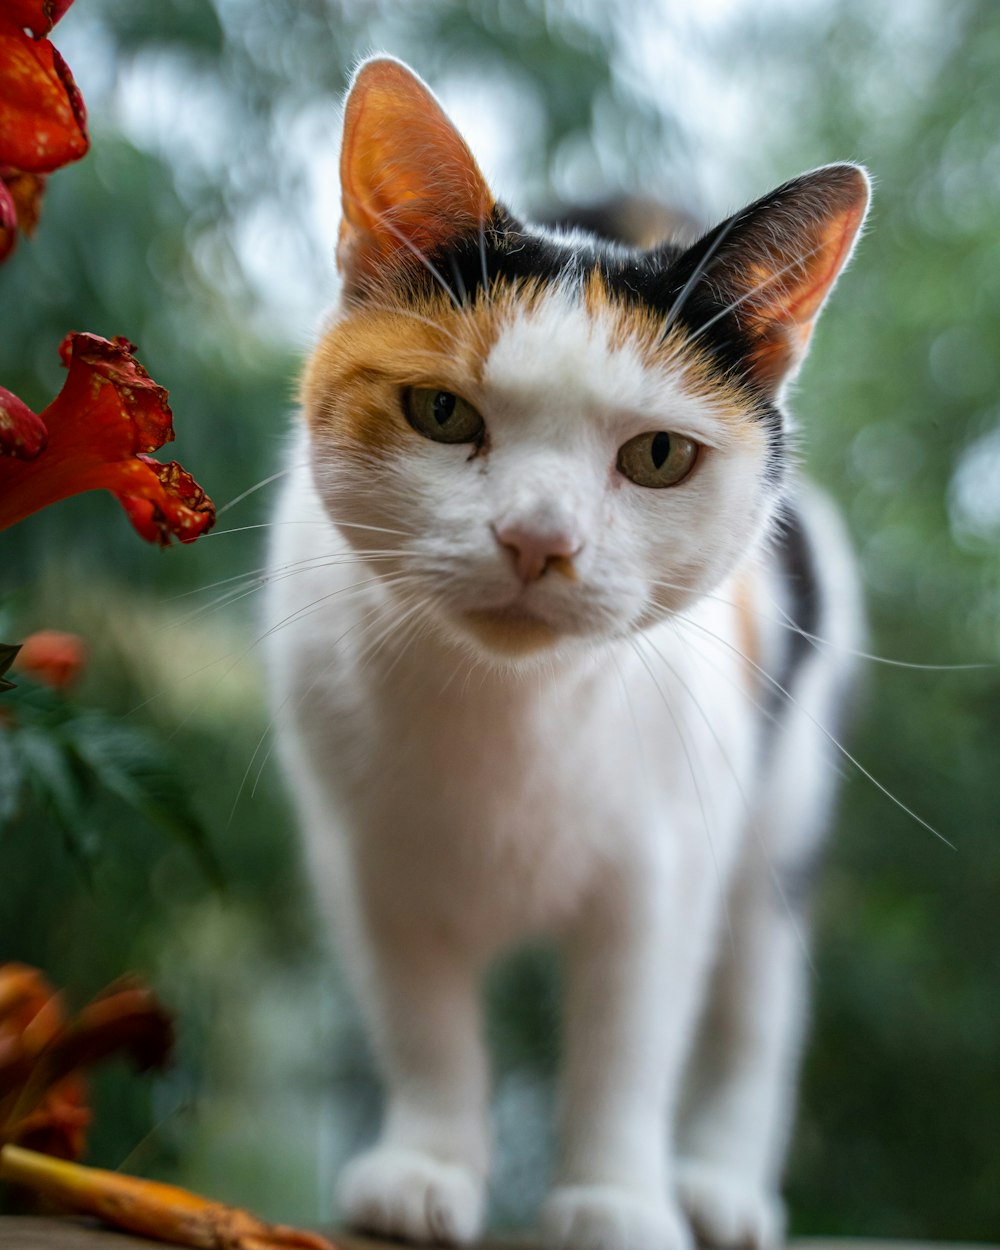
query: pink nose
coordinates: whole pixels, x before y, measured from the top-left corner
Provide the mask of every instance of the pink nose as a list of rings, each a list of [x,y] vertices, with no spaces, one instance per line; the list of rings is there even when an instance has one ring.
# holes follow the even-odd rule
[[[525,583],[540,579],[550,568],[554,568],[573,577],[572,558],[579,553],[582,545],[575,536],[564,531],[536,529],[514,521],[493,528],[498,541],[510,555],[519,576]]]

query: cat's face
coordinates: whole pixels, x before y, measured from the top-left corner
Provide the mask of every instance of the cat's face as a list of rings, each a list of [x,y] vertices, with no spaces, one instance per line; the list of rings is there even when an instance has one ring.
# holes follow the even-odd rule
[[[362,67],[347,103],[343,157],[344,219],[339,254],[345,285],[341,309],[310,362],[303,388],[316,481],[333,521],[409,610],[490,656],[510,658],[625,634],[662,618],[712,590],[761,541],[777,508],[786,453],[777,393],[802,356],[813,320],[852,245],[867,204],[867,181],[854,166],[831,166],[783,187],[685,250],[666,244],[646,252],[527,229],[494,202],[469,152],[424,86],[397,62],[376,59]]]

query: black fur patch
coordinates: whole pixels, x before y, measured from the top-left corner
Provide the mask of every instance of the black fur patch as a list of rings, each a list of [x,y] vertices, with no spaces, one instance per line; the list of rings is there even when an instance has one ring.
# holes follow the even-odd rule
[[[793,505],[787,505],[781,525],[778,550],[782,573],[788,589],[789,599],[788,615],[795,628],[786,631],[786,650],[777,680],[788,691],[804,659],[814,651],[815,645],[807,635],[817,635],[821,614],[821,592],[811,545],[799,515]]]
[[[779,526],[776,548],[781,575],[788,591],[787,628],[781,631],[783,650],[765,694],[766,711],[768,716],[763,741],[764,753],[768,752],[780,727],[784,712],[791,706],[796,680],[803,664],[815,650],[815,644],[807,635],[817,635],[821,611],[820,589],[811,546],[800,516],[792,503],[786,503]]]
[[[787,618],[792,628],[782,631],[784,650],[774,679],[793,699],[797,678],[803,664],[815,650],[815,644],[805,634],[817,635],[821,617],[821,588],[817,577],[813,550],[799,514],[792,504],[787,504],[782,518],[777,548],[782,576],[788,592]],[[810,904],[823,859],[823,839],[786,862],[777,864],[776,900],[782,908],[789,908],[796,913],[804,911]],[[790,699],[773,685],[767,700],[771,717],[765,737],[765,747],[773,741],[782,719],[782,713],[791,706]]]

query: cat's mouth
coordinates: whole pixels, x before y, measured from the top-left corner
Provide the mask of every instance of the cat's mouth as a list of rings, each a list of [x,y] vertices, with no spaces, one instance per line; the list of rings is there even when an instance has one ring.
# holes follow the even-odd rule
[[[555,627],[522,603],[517,601],[501,606],[465,610],[462,614],[463,621],[477,639],[491,650],[509,656],[524,656],[551,646],[562,636]]]

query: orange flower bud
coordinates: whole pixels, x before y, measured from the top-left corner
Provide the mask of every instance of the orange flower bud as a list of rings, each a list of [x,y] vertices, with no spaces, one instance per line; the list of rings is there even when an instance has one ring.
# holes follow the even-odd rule
[[[40,683],[57,690],[65,690],[75,684],[85,667],[87,656],[85,645],[80,637],[71,633],[53,630],[43,630],[30,635],[23,644],[14,665],[19,670]]]

